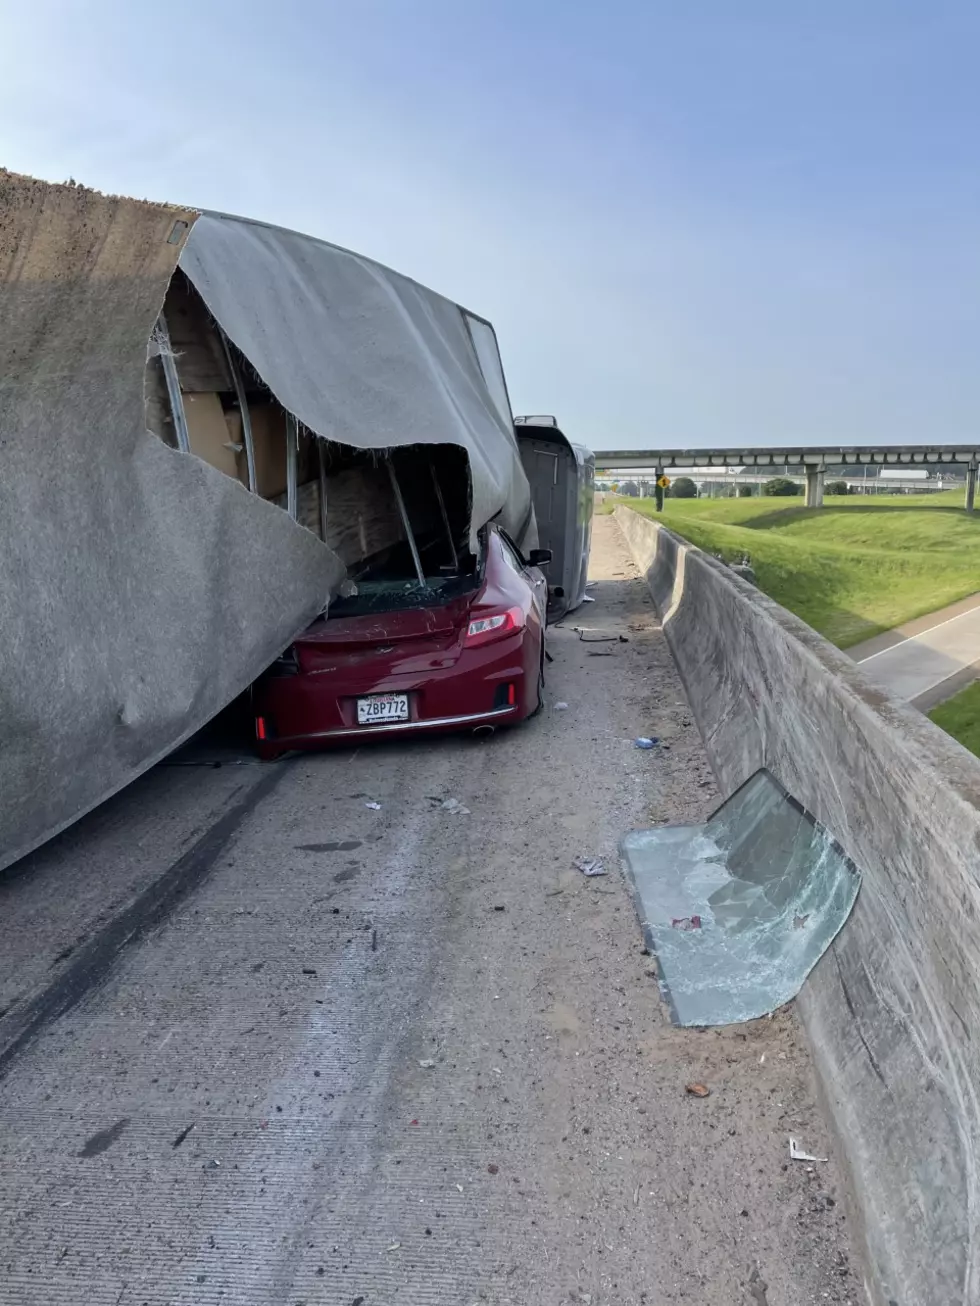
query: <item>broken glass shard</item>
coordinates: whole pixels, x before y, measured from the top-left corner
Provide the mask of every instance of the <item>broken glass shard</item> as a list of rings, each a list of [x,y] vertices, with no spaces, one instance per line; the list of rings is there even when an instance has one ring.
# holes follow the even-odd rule
[[[702,825],[665,827],[628,833],[621,846],[647,943],[658,959],[661,988],[675,1023],[682,1026],[723,1025],[761,1017],[796,996],[807,976],[846,921],[860,886],[860,872],[825,828],[813,819],[767,771],[759,770]]]

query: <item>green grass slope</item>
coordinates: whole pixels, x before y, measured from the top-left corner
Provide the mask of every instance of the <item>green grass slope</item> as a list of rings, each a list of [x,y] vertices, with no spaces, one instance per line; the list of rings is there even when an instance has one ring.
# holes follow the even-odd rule
[[[980,682],[976,682],[928,713],[930,719],[975,754],[980,756]]]
[[[851,645],[980,590],[980,520],[963,513],[961,491],[917,496],[851,496],[827,499],[824,508],[809,511],[794,498],[667,500],[659,520],[698,546],[729,561],[750,557],[761,589],[842,648]],[[650,517],[658,517],[653,500],[619,500]]]

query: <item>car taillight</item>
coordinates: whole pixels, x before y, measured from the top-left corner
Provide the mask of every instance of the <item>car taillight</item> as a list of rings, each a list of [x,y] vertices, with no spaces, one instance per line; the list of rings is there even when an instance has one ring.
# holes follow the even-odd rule
[[[507,636],[523,628],[525,623],[523,610],[519,607],[513,607],[503,612],[471,620],[468,625],[465,641],[467,646],[484,644]]]

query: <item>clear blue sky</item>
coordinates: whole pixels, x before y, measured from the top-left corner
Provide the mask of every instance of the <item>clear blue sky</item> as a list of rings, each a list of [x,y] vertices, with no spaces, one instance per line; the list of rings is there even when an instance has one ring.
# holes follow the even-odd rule
[[[492,318],[497,328],[516,412],[556,412],[573,437],[599,448],[742,441],[764,444],[929,439],[969,441],[980,437],[980,6],[969,0],[652,0],[603,4],[574,0],[166,0],[0,0],[0,164],[49,179],[74,179],[102,189],[242,213],[312,232],[380,259]]]

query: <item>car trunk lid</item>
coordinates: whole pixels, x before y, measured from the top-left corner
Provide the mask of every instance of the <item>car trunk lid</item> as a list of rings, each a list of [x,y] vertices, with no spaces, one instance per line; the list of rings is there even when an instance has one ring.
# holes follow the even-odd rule
[[[429,655],[455,659],[461,652],[470,606],[478,594],[474,593],[437,607],[420,607],[330,619],[318,622],[294,641],[300,665],[307,672],[331,670],[387,655],[399,659]]]

